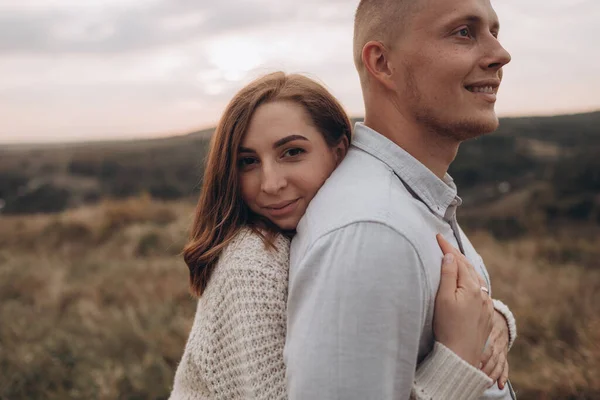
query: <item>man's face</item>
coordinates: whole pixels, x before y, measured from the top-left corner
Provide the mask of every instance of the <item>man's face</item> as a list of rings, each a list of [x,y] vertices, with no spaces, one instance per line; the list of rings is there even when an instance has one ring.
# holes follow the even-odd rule
[[[409,24],[390,50],[389,60],[393,69],[396,88],[397,105],[406,116],[415,120],[429,130],[459,140],[464,140],[491,132],[497,128],[498,120],[494,110],[496,95],[502,76],[502,67],[510,61],[510,55],[500,44],[497,39],[499,28],[498,18],[489,0],[420,0],[422,4],[417,13],[409,19]]]

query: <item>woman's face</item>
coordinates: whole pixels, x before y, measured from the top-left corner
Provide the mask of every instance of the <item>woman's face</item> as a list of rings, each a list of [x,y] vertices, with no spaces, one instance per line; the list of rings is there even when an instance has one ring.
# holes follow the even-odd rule
[[[302,106],[290,101],[277,101],[263,104],[257,108],[239,148],[238,153],[239,176],[243,199],[253,212],[269,219],[283,230],[294,230],[306,210],[309,203],[343,157],[347,146],[346,141],[342,141],[337,147],[330,148],[320,132],[311,124],[309,116]]]

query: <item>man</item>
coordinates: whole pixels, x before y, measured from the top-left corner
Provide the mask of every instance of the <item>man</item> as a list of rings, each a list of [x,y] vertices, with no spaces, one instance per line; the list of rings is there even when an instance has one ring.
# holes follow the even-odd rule
[[[292,244],[288,309],[288,330],[285,352],[289,395],[291,399],[408,399],[417,366],[431,350],[434,342],[432,323],[435,295],[439,284],[441,253],[434,236],[440,233],[462,251],[486,281],[490,290],[489,277],[482,260],[457,224],[455,211],[461,202],[451,178],[446,173],[462,141],[494,131],[499,126],[494,106],[504,67],[510,60],[510,54],[498,43],[499,22],[489,0],[362,0],[358,7],[355,20],[354,45],[355,62],[360,78],[365,105],[365,124],[357,124],[352,146],[347,156],[313,200],[299,225]],[[497,383],[484,394],[484,399],[511,399],[513,395],[507,380],[506,352],[516,333],[513,322],[510,340],[507,323],[512,317],[507,309],[503,311],[507,318],[496,312],[495,324],[482,360],[483,370]]]

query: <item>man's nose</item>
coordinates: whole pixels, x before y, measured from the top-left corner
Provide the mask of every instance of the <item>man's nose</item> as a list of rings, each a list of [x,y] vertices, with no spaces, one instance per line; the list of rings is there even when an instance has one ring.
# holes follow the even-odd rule
[[[286,178],[279,167],[275,165],[266,164],[263,168],[262,175],[261,186],[261,190],[266,193],[271,194],[275,194],[285,187],[287,183]]]
[[[509,52],[501,45],[497,38],[491,36],[488,41],[486,47],[486,56],[482,60],[482,68],[487,69],[493,69],[498,70],[511,61],[511,56]]]

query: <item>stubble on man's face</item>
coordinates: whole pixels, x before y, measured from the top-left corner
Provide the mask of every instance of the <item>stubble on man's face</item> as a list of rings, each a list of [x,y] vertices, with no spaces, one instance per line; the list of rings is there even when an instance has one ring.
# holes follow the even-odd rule
[[[495,131],[499,125],[497,119],[494,124],[490,121],[484,122],[480,119],[474,118],[464,118],[458,119],[454,117],[444,118],[444,110],[437,110],[432,107],[423,99],[423,95],[419,90],[413,66],[403,63],[404,88],[403,90],[406,96],[407,108],[415,121],[427,131],[443,137],[455,140],[460,142],[475,138]]]
[[[498,119],[492,103],[471,91],[473,85],[488,80],[494,80],[493,84],[502,78],[501,64],[508,63],[501,47],[493,36],[497,29],[494,25],[497,18],[488,0],[422,0],[421,7],[408,24],[409,30],[397,37],[389,53],[391,62],[397,72],[393,78],[396,84],[394,102],[404,118],[413,122],[416,129],[422,129],[442,137],[463,141],[492,132],[498,127]],[[480,22],[476,24],[468,20],[469,15],[476,15]],[[457,35],[466,30],[469,35]],[[451,15],[451,19],[444,16]],[[493,65],[500,65],[499,69]]]

